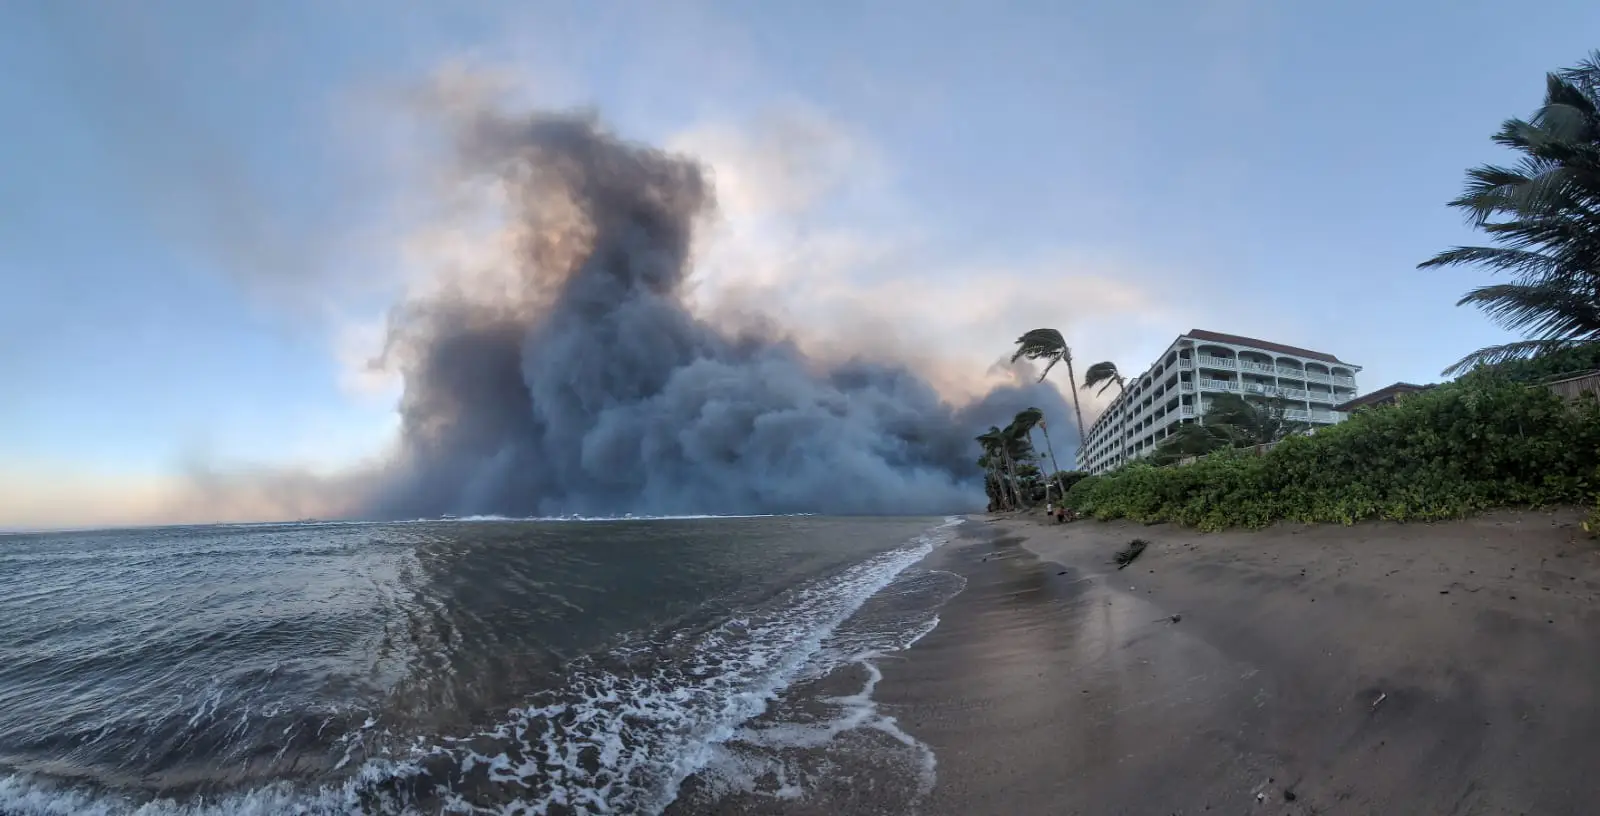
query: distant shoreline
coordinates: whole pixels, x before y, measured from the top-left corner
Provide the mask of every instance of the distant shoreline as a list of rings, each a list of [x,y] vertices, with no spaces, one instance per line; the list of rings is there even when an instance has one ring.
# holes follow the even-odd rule
[[[1496,512],[1467,520],[1427,524],[1281,525],[1261,531],[1205,534],[1169,525],[1084,522],[1056,525],[1037,517],[971,516],[964,539],[932,557],[968,579],[968,588],[941,611],[941,625],[886,671],[880,697],[909,733],[934,747],[939,779],[921,812],[1140,813],[1236,812],[1269,802],[1274,813],[1591,812],[1600,787],[1586,757],[1600,729],[1600,604],[1600,549],[1580,530],[1578,510]],[[1110,563],[1112,554],[1134,537],[1151,544],[1125,571]]]

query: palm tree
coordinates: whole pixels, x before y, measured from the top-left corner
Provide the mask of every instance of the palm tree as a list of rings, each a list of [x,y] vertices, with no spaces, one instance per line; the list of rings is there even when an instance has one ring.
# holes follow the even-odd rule
[[[1220,394],[1213,398],[1211,406],[1202,419],[1206,427],[1216,429],[1231,439],[1232,444],[1239,446],[1263,445],[1279,441],[1306,428],[1306,424],[1287,421],[1285,407],[1281,400],[1264,403],[1251,402],[1235,394]]]
[[[1203,455],[1234,444],[1234,437],[1229,426],[1215,423],[1200,424],[1194,423],[1183,423],[1176,428],[1172,434],[1160,442],[1150,456],[1150,463],[1157,465],[1170,465],[1188,457]]]
[[[1011,498],[1015,491],[1014,476],[1011,480],[1012,493],[1006,492],[1007,482],[1003,475],[1008,469],[1009,460],[1007,450],[1009,440],[1006,432],[994,425],[986,432],[975,438],[984,449],[985,453],[982,461],[986,462],[992,471],[992,476],[1001,494],[1002,505],[1013,505]]]
[[[1031,452],[1031,446],[1027,441],[1029,428],[1021,427],[1015,420],[1001,431],[1001,443],[1000,448],[1006,464],[1012,490],[1016,500],[1016,507],[1020,508],[1024,502],[1019,476],[1019,460],[1027,457]]]
[[[1022,358],[1047,361],[1038,381],[1043,382],[1049,371],[1057,362],[1064,362],[1067,366],[1080,440],[1080,444],[1086,436],[1070,349],[1060,331],[1054,329],[1042,328],[1028,331],[1016,341],[1018,348],[1011,358],[1013,363]]]
[[[1114,383],[1119,387],[1119,391],[1125,389],[1125,379],[1120,373],[1115,363],[1108,361],[1103,361],[1089,367],[1084,378],[1083,387],[1092,388],[1097,385],[1101,385],[1101,389],[1095,393],[1097,397]]]
[[[1524,334],[1525,340],[1479,349],[1445,370],[1447,376],[1474,367],[1541,355],[1600,339],[1600,50],[1575,67],[1547,75],[1544,103],[1529,120],[1508,119],[1492,140],[1523,154],[1515,167],[1485,165],[1468,171],[1464,193],[1449,205],[1466,212],[1473,225],[1484,231],[1496,246],[1456,247],[1419,264],[1419,269],[1472,264],[1511,274],[1511,282],[1478,287],[1461,298],[1457,305],[1475,305],[1502,327]]]
[[[1030,427],[1036,425],[1041,431],[1046,441],[1048,454],[1052,464],[1052,481],[1054,481],[1054,475],[1061,472],[1053,451],[1053,446],[1049,438],[1047,426],[1041,409],[1033,406],[1016,415],[1014,423],[1028,422]]]

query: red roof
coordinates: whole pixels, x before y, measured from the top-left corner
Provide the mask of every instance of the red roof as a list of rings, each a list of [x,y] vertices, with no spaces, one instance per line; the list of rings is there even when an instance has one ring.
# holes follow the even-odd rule
[[[1403,382],[1398,382],[1333,407],[1334,411],[1347,413],[1361,407],[1394,402],[1400,396],[1429,390],[1437,386],[1433,384],[1421,385]]]
[[[1216,342],[1257,348],[1344,365],[1350,365],[1329,354],[1241,336],[1195,329],[1191,329],[1185,336],[1196,340]]]

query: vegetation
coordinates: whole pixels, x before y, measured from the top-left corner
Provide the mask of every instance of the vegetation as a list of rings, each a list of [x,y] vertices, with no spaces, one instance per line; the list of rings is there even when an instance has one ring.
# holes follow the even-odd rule
[[[1303,432],[1308,426],[1303,423],[1290,422],[1285,417],[1285,407],[1281,401],[1250,401],[1234,394],[1220,394],[1213,399],[1210,409],[1205,413],[1204,424],[1190,423],[1178,426],[1173,434],[1161,442],[1148,458],[1152,465],[1169,465],[1190,457],[1203,455],[1226,448],[1240,448],[1275,443],[1292,434]]]
[[[1493,321],[1526,339],[1473,352],[1445,371],[1460,378],[1381,409],[1360,409],[1346,421],[1308,435],[1272,404],[1251,403],[1232,395],[1216,398],[1200,423],[1183,424],[1147,458],[1098,477],[1057,471],[1053,478],[1067,488],[1062,503],[1077,514],[1151,522],[1174,522],[1207,530],[1264,526],[1278,520],[1350,523],[1365,519],[1426,520],[1453,518],[1491,507],[1581,504],[1594,509],[1583,527],[1600,535],[1600,401],[1566,402],[1539,384],[1600,368],[1600,54],[1599,50],[1576,67],[1547,75],[1544,103],[1531,118],[1505,121],[1493,140],[1521,154],[1514,167],[1484,165],[1468,171],[1465,191],[1449,205],[1464,211],[1492,246],[1458,247],[1441,253],[1419,267],[1477,266],[1510,276],[1510,281],[1472,289],[1457,304],[1480,307]],[[1009,506],[1020,506],[1030,445],[1014,424],[981,437],[996,484],[1010,480]],[[1056,362],[1067,362],[1081,437],[1084,429],[1071,355],[1059,330],[1037,329],[1019,337],[1016,358],[1048,359],[1041,382]],[[1091,365],[1082,387],[1125,385],[1114,363]],[[1245,450],[1276,442],[1264,455]],[[1193,455],[1196,461],[1180,468],[1170,465]]]
[[[1047,361],[1038,381],[1043,382],[1053,366],[1060,362],[1066,365],[1073,404],[1080,440],[1086,438],[1087,434],[1080,403],[1071,350],[1061,332],[1055,329],[1041,328],[1028,331],[1016,340],[1017,348],[1010,359],[1014,363],[1019,359],[1040,360]],[[1102,387],[1100,393],[1113,381],[1121,388],[1125,382],[1113,362],[1101,362],[1090,366],[1083,386],[1088,388],[1101,383],[1109,384]]]
[[[1096,395],[1102,394],[1114,383],[1120,390],[1125,390],[1125,379],[1120,373],[1114,362],[1105,361],[1092,365],[1086,372],[1083,387],[1092,388],[1097,385],[1101,386]]]
[[[1499,380],[1528,384],[1538,384],[1600,369],[1600,342],[1576,344],[1528,359],[1513,359],[1491,365],[1482,365],[1462,376],[1461,380],[1468,382],[1488,380]]]
[[[1047,362],[1038,381],[1043,382],[1052,367],[1060,361],[1066,364],[1080,440],[1086,437],[1086,430],[1079,401],[1071,351],[1059,330],[1046,328],[1029,330],[1016,341],[1018,347],[1011,359],[1013,363],[1022,358],[1036,361],[1043,360]]]
[[[1452,518],[1490,507],[1589,503],[1600,483],[1600,410],[1592,400],[1572,406],[1542,388],[1530,388],[1503,377],[1468,378],[1411,396],[1396,406],[1358,411],[1346,421],[1308,436],[1291,435],[1263,456],[1222,449],[1183,467],[1159,467],[1141,462],[1077,482],[1064,499],[1068,507],[1099,519],[1127,518],[1143,522],[1174,522],[1207,530],[1264,526],[1278,520],[1347,523],[1376,518],[1404,521]]]
[[[1070,490],[1073,485],[1085,478],[1090,476],[1089,472],[1073,470],[1075,471],[1058,471],[1052,475],[1052,479],[1056,484],[1060,485],[1063,491]]]
[[[1037,455],[1031,441],[1031,431],[1043,415],[1036,407],[1018,413],[1005,429],[993,426],[986,432],[975,438],[984,451],[977,464],[985,471],[986,493],[989,497],[991,509],[1016,509],[1036,501],[1035,496],[1043,490],[1040,469],[1035,462]]]
[[[1511,275],[1511,282],[1481,286],[1464,295],[1457,305],[1475,305],[1502,327],[1523,334],[1526,339],[1473,352],[1444,371],[1447,376],[1479,365],[1534,358],[1600,340],[1600,54],[1599,50],[1575,67],[1547,75],[1544,103],[1529,120],[1509,119],[1492,140],[1522,154],[1514,167],[1486,165],[1468,171],[1465,191],[1449,204],[1465,212],[1473,224],[1487,234],[1494,246],[1456,247],[1418,265],[1422,268],[1474,265]]]

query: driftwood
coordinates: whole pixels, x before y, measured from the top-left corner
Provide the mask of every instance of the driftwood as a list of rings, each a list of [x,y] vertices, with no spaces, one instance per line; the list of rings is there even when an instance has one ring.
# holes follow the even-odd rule
[[[1140,556],[1149,545],[1148,541],[1141,539],[1133,539],[1127,546],[1117,552],[1114,557],[1119,570],[1125,568]]]

